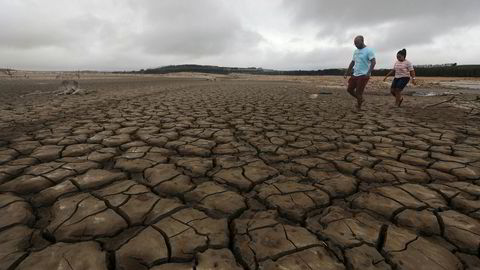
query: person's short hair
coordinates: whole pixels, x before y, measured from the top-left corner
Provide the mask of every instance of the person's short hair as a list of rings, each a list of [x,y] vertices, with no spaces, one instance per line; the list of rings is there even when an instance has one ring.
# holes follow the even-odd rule
[[[364,41],[364,37],[361,35],[359,35],[355,37],[355,39],[359,39],[363,41]]]

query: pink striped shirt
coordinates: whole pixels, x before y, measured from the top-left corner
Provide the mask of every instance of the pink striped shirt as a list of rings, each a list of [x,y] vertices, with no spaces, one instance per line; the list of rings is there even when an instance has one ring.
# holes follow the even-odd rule
[[[413,66],[410,61],[406,60],[402,61],[404,62],[398,61],[394,64],[395,76],[395,78],[410,77],[410,71],[412,71],[414,70]]]

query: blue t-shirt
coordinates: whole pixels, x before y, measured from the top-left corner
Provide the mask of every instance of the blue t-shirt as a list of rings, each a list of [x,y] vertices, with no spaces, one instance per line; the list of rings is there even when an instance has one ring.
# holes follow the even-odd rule
[[[368,73],[370,68],[371,62],[371,60],[376,57],[375,56],[373,49],[366,47],[362,49],[357,49],[354,51],[353,58],[354,63],[355,61],[353,76],[358,76],[371,75],[369,74]]]

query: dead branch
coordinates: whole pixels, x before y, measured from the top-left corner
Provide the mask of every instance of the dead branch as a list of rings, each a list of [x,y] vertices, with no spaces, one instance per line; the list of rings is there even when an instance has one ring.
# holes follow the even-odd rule
[[[22,98],[28,96],[37,95],[41,95],[54,93],[55,91],[36,91],[34,92],[22,95],[19,96]]]
[[[5,71],[4,69],[4,73],[10,77],[11,78],[13,78],[14,74],[14,71],[10,69],[6,69]]]
[[[35,92],[23,95],[21,97],[36,95],[53,94],[57,96],[60,95],[86,95],[92,93],[93,91],[80,88],[78,82],[74,80],[64,80],[58,88],[57,90],[49,91],[35,91]]]
[[[423,109],[436,106],[442,104],[450,102],[455,99],[455,96],[451,97],[450,99],[437,103],[429,105],[424,106]]]

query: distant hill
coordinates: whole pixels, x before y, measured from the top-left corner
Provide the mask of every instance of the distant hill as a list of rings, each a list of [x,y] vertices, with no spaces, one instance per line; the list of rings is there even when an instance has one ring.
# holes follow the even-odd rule
[[[206,65],[202,65],[188,64],[186,65],[172,65],[156,68],[143,70],[139,71],[146,74],[160,74],[180,72],[191,72],[212,73],[219,74],[240,73],[246,73],[253,74],[262,73],[265,71],[261,68],[251,67],[247,68],[229,67],[214,66]]]
[[[425,67],[419,66],[421,67],[414,67],[418,76],[428,76],[451,77],[480,77],[480,65],[454,65],[452,66],[437,66]]]
[[[237,67],[223,67],[221,66],[205,65],[187,64],[185,65],[172,65],[155,68],[146,69],[142,69],[138,71],[120,72],[121,73],[131,73],[154,74],[162,74],[180,72],[192,72],[207,73],[220,74],[241,73],[248,74],[271,75],[343,75],[346,69],[334,69],[312,70],[296,70],[284,71],[269,69],[265,69],[258,67],[249,67],[245,68]]]
[[[194,72],[220,74],[239,73],[265,75],[295,75],[299,76],[306,75],[342,75],[345,73],[345,69],[332,69],[310,70],[295,70],[283,71],[253,67],[244,68],[236,67],[226,67],[207,65],[185,64],[187,65],[171,65],[157,68],[143,69],[138,71],[124,72],[127,73],[158,74],[162,74],[180,72]],[[447,64],[443,65],[428,65],[416,66],[415,69],[418,76],[429,76],[452,77],[480,77],[480,65],[466,65]],[[378,69],[373,72],[373,76],[381,76],[386,74],[390,69]]]

